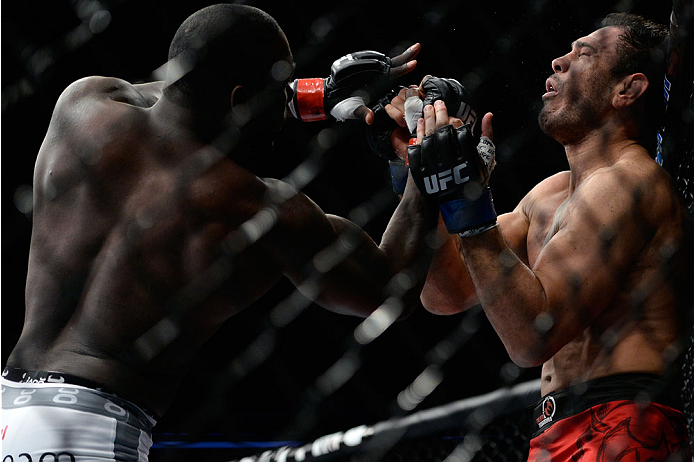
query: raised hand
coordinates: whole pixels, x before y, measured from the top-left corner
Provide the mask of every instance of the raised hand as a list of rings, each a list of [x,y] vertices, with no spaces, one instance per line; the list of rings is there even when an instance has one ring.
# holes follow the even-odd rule
[[[374,113],[367,105],[383,96],[392,86],[392,81],[412,71],[418,63],[414,59],[422,47],[417,43],[396,57],[390,58],[381,53],[373,51],[362,51],[346,55],[332,63],[330,76],[326,78],[298,79],[291,83],[294,95],[289,104],[290,111],[295,117],[305,121],[327,120],[329,113],[335,120],[360,119],[369,124],[374,122]]]
[[[444,101],[438,100],[433,104],[424,106],[424,117],[419,120],[417,126],[417,144],[408,147],[408,154],[410,169],[414,180],[421,192],[438,203],[446,226],[450,233],[460,233],[464,236],[477,234],[487,230],[496,225],[496,213],[494,209],[491,193],[487,183],[491,171],[478,153],[478,149],[473,137],[471,124],[463,124],[462,120],[455,118],[451,121]],[[491,141],[491,114],[486,114],[483,122],[486,141],[484,149],[491,149],[485,154],[490,154],[493,160],[493,145]]]

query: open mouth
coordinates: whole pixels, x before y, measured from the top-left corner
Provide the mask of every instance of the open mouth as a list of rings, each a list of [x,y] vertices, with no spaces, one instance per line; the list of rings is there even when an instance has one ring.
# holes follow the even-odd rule
[[[546,79],[545,89],[546,91],[544,95],[543,94],[543,99],[549,97],[556,94],[557,92],[557,88],[551,78]]]

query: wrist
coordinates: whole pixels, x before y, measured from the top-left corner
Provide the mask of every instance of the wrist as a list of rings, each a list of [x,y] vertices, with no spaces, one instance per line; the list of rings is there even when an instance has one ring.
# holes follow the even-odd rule
[[[294,96],[289,104],[290,111],[294,117],[305,122],[327,120],[324,104],[325,88],[325,79],[321,78],[309,78],[305,79],[297,79],[290,85],[294,91]]]
[[[498,223],[496,221],[493,223],[484,225],[477,228],[474,228],[458,233],[459,237],[464,238],[473,236],[481,234],[489,230],[497,227]]]
[[[489,229],[495,225],[497,216],[494,206],[490,188],[485,187],[479,197],[475,199],[463,198],[458,198],[445,202],[440,202],[439,207],[444,222],[449,233],[453,234],[458,233],[463,233],[467,235],[472,235],[481,233]]]
[[[389,160],[389,165],[392,183],[393,187],[393,191],[399,195],[403,195],[407,181],[409,171],[409,167],[403,159],[399,159],[397,160]]]

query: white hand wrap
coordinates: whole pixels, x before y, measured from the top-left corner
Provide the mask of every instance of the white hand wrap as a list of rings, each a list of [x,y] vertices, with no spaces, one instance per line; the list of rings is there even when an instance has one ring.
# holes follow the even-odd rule
[[[496,164],[495,157],[495,147],[491,139],[485,136],[481,136],[477,148],[478,153],[484,165],[485,173],[485,178],[489,178],[490,175]]]
[[[423,107],[423,102],[418,95],[407,97],[404,107],[405,109],[405,119],[408,129],[412,135],[416,134],[416,130],[417,124],[418,119],[422,117]]]
[[[364,100],[360,97],[353,96],[341,101],[334,106],[330,113],[336,120],[340,121],[344,121],[350,119],[359,119],[359,117],[354,114],[357,109],[365,104]]]

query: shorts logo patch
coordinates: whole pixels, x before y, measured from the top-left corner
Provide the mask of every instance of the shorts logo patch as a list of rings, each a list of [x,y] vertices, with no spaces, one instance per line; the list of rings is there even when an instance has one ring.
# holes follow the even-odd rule
[[[64,383],[65,381],[64,377],[61,376],[53,377],[53,375],[49,375],[46,380],[51,383]]]
[[[554,399],[552,396],[548,396],[543,400],[542,405],[542,413],[537,419],[537,423],[539,428],[541,428],[548,423],[552,422],[556,409],[556,404]]]

